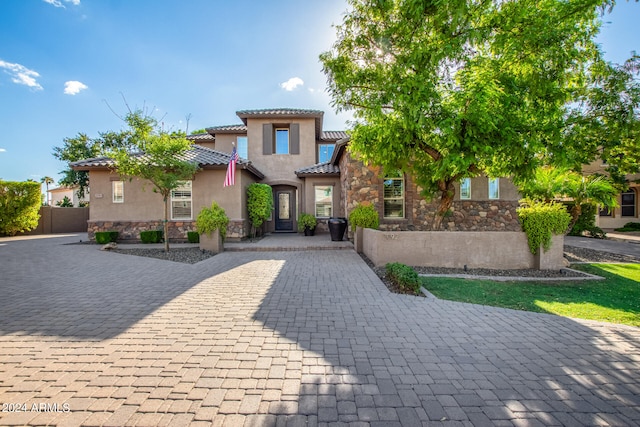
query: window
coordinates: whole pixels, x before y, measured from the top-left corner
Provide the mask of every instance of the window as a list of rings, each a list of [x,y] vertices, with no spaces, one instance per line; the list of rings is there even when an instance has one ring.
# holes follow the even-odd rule
[[[112,199],[113,203],[124,203],[124,181],[112,181]]]
[[[401,176],[397,178],[393,177],[389,177],[384,179],[384,192],[383,196],[384,200],[383,213],[383,218],[404,218],[404,180]]]
[[[610,217],[612,216],[612,211],[608,208],[604,206],[601,206],[599,209],[599,216],[603,216]]]
[[[171,191],[171,220],[188,220],[192,219],[192,181],[182,181],[178,187]]]
[[[471,199],[471,182],[470,178],[463,178],[460,182],[460,199]]]
[[[333,186],[315,186],[315,217],[332,217]]]
[[[499,178],[490,178],[488,182],[488,195],[489,199],[499,199]]]
[[[318,146],[318,162],[321,163],[328,162],[331,158],[334,151],[335,145],[333,144],[321,144],[319,145]]]
[[[636,197],[634,191],[629,191],[621,194],[621,216],[626,217],[636,217],[635,211]]]
[[[237,137],[237,152],[239,157],[243,159],[248,159],[248,137]]]
[[[275,131],[275,139],[274,154],[289,154],[289,129],[277,128]]]

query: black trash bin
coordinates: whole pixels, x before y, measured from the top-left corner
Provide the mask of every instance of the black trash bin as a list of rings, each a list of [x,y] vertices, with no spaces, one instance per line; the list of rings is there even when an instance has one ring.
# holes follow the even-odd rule
[[[328,221],[328,225],[332,241],[342,241],[345,232],[347,227],[347,219],[340,217],[331,217]]]

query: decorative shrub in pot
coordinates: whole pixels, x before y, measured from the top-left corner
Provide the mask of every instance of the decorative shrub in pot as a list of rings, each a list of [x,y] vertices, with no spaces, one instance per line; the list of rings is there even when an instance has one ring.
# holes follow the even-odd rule
[[[196,229],[200,235],[200,249],[207,250],[216,253],[223,251],[223,242],[225,238],[229,219],[224,210],[214,201],[210,208],[203,208],[198,215],[196,222]]]
[[[317,223],[316,217],[310,214],[302,213],[298,220],[298,232],[304,232],[304,236],[312,236],[315,234],[315,230]]]

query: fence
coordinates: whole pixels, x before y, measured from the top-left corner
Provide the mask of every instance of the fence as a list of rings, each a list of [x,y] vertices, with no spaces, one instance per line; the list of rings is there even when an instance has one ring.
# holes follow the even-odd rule
[[[30,235],[77,232],[87,232],[87,222],[89,219],[89,207],[79,208],[68,208],[44,206],[40,208],[40,216],[39,223],[36,229],[24,234]]]

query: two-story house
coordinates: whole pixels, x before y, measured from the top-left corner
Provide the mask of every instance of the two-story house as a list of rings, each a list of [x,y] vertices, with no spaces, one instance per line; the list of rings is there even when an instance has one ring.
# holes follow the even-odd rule
[[[201,167],[192,180],[186,182],[171,193],[170,239],[186,239],[186,232],[194,229],[194,222],[200,209],[215,201],[224,208],[230,220],[227,239],[241,239],[249,235],[250,227],[246,205],[246,189],[251,183],[261,182],[272,186],[275,206],[272,217],[265,225],[265,232],[293,232],[297,230],[297,219],[300,213],[310,213],[318,217],[320,230],[325,229],[329,217],[346,217],[358,202],[372,203],[379,212],[381,229],[404,230],[428,230],[435,211],[435,204],[419,196],[420,189],[406,175],[381,176],[380,168],[364,165],[348,152],[348,135],[343,131],[323,131],[323,111],[283,108],[237,111],[241,123],[207,128],[207,133],[187,137],[195,144],[187,156]],[[96,231],[118,230],[122,239],[138,239],[139,231],[162,228],[163,208],[162,199],[153,191],[150,184],[135,180],[125,180],[114,172],[112,161],[106,157],[72,163],[73,169],[90,171],[91,209],[88,230],[91,238]],[[517,190],[510,180],[479,177],[465,180],[458,184],[452,214],[444,222],[444,228],[452,230],[497,230],[514,231],[520,229],[515,211],[519,197]],[[234,144],[239,155],[234,186],[223,187],[226,170]]]

